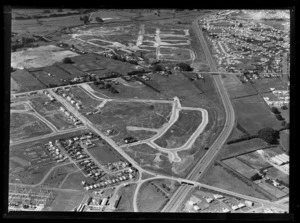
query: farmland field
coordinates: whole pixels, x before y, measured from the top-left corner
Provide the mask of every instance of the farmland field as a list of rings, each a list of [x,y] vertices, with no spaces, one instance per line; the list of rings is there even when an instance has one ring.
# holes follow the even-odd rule
[[[248,179],[256,173],[257,173],[256,171],[249,166],[240,161],[240,160],[236,158],[233,158],[229,159],[223,160],[223,162],[234,170],[238,171],[240,173],[244,176],[248,178]]]
[[[277,120],[271,112],[268,106],[264,103],[242,103],[243,99],[235,99],[233,105],[236,113],[237,119],[238,122],[251,134],[256,134],[258,130],[259,130],[265,127],[270,127],[276,129],[277,129],[281,128],[280,121]]]
[[[14,141],[43,135],[51,133],[52,131],[45,123],[41,121],[33,115],[29,113],[11,113],[10,121],[10,139]]]
[[[162,147],[167,148],[176,148],[182,146],[190,137],[195,131],[201,123],[202,121],[202,113],[199,111],[187,111],[181,110],[179,113],[179,117],[177,121],[173,124],[163,136],[155,141],[156,144]]]
[[[257,170],[258,170],[266,168],[271,167],[271,166],[268,162],[263,159],[261,155],[257,152],[253,152],[244,155],[238,156],[237,159],[248,165]]]
[[[42,46],[34,48],[29,48],[22,51],[12,52],[11,55],[11,65],[12,67],[21,69],[24,68],[37,68],[42,67],[49,66],[55,63],[55,62],[59,62],[63,60],[63,58],[68,57],[73,57],[78,55],[78,54],[71,51],[65,50],[59,47],[53,45],[49,45],[47,46]]]
[[[258,192],[251,186],[250,186],[227,171],[220,165],[212,165],[208,170],[203,176],[200,182],[203,183],[213,186],[228,190],[234,192],[239,193],[258,198],[263,199],[269,199],[269,198],[262,194]]]
[[[45,85],[39,81],[26,70],[18,70],[10,74],[13,80],[18,86],[18,88],[14,90],[18,91],[16,92],[21,92],[28,91],[37,90],[45,88]]]
[[[286,193],[274,186],[266,182],[262,182],[257,184],[259,185],[259,186],[273,195],[278,199],[283,197],[283,196],[287,195]]]
[[[119,132],[113,139],[117,142],[124,144],[123,138],[135,135],[134,131],[128,131],[126,127],[129,126],[141,127],[152,128],[158,128],[162,127],[164,123],[168,122],[171,110],[171,106],[169,104],[157,103],[158,104],[146,103],[134,102],[130,103],[122,102],[107,102],[101,110],[101,115],[100,113],[88,116],[89,120],[97,125],[100,129],[104,130],[112,128]],[[144,138],[145,132],[139,135],[140,138]],[[149,133],[148,132],[145,137],[149,137]],[[150,133],[150,136],[154,134]]]
[[[141,212],[159,212],[163,206],[168,200],[169,199],[162,195],[162,192],[158,192],[156,188],[152,185],[151,186],[151,182],[148,181],[144,183],[143,184],[140,189],[139,192],[137,200],[138,210]]]
[[[106,165],[108,163],[112,163],[117,162],[121,160],[124,160],[121,155],[116,152],[115,149],[114,149],[107,144],[103,145],[100,141],[95,141],[97,142],[93,142],[97,145],[95,147],[91,148],[88,150],[90,154],[98,160],[102,165]]]
[[[116,211],[119,212],[133,212],[133,196],[135,191],[136,185],[137,184],[131,184],[126,187],[122,187],[118,192],[118,195],[121,196],[122,196],[120,202]]]

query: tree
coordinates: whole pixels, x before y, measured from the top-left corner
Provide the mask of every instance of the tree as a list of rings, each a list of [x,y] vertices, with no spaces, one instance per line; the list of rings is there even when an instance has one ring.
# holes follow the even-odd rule
[[[279,110],[275,107],[272,107],[271,109],[272,113],[276,114],[280,114]]]
[[[98,17],[96,17],[95,20],[96,21],[100,23],[104,22],[104,20],[102,18]]]
[[[284,105],[280,108],[283,110],[287,110],[289,108],[285,105]]]
[[[63,63],[67,64],[71,64],[74,63],[71,58],[67,57],[63,59]]]
[[[176,65],[179,66],[182,71],[191,71],[194,69],[192,68],[191,68],[189,64],[184,63],[180,63]]]
[[[161,65],[160,65],[157,64],[153,66],[152,69],[154,72],[161,71],[163,71],[163,69]]]
[[[281,126],[286,126],[286,121],[284,119],[281,123]]]
[[[284,118],[279,114],[275,114],[276,119],[280,121],[284,120]]]
[[[263,178],[261,177],[263,176],[261,176],[257,173],[255,174],[249,178],[253,181],[255,181]]]
[[[258,132],[258,137],[266,141],[267,143],[272,144],[278,144],[279,135],[279,131],[277,130],[275,130],[269,127],[265,127],[267,128],[260,129]]]

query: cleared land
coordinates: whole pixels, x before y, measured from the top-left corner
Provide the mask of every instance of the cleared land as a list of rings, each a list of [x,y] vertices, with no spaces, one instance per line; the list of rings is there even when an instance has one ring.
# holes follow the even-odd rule
[[[70,164],[60,167],[54,169],[47,178],[44,182],[43,185],[50,187],[59,187],[62,182],[63,184],[64,179],[68,176],[68,174],[72,173],[77,170],[76,166],[73,164]]]
[[[151,103],[146,103],[132,102],[128,103],[124,102],[107,102],[103,108],[101,109],[101,113],[96,114],[88,116],[87,117],[102,130],[110,129],[114,129],[119,133],[112,138],[120,144],[124,144],[124,138],[130,136],[136,137],[140,137],[140,139],[144,139],[153,136],[153,132],[148,133],[147,131],[142,132],[138,133],[135,131],[131,131],[127,130],[127,126],[143,127],[150,128],[160,128],[164,123],[168,122],[169,117],[171,110],[171,105],[167,104],[159,103],[155,104]]]
[[[73,57],[78,55],[78,54],[71,51],[65,50],[59,47],[53,45],[49,45],[47,46],[42,46],[34,48],[30,48],[20,51],[11,53],[11,66],[15,68],[21,69],[26,68],[37,68],[46,66],[50,66],[56,62],[62,61],[65,57]]]
[[[65,189],[73,189],[82,190],[83,188],[81,182],[84,180],[86,180],[85,176],[81,173],[83,172],[77,171],[79,172],[74,172],[69,174],[65,179],[65,180],[61,186],[60,187],[60,188]]]
[[[270,127],[276,129],[280,129],[281,127],[280,121],[277,120],[271,112],[268,106],[264,103],[242,103],[243,99],[237,99],[239,100],[234,100],[234,103],[233,103],[237,118],[238,123],[239,123],[251,134],[256,134],[258,130],[259,130],[265,127]]]
[[[131,184],[125,187],[120,188],[119,192],[118,190],[118,195],[122,197],[121,198],[120,202],[116,211],[119,212],[133,212],[133,197],[135,190],[135,189],[137,185],[135,184]]]
[[[169,159],[167,154],[154,149],[146,144],[142,144],[134,146],[123,148],[125,152],[137,162],[142,168],[158,173],[170,174],[174,174],[172,170],[172,164]]]
[[[98,140],[99,141],[93,142],[97,145],[96,146],[88,150],[90,154],[98,160],[102,165],[107,165],[105,164],[117,162],[121,160],[124,160],[121,155],[116,152],[111,146],[105,143],[105,144]]]
[[[10,139],[14,141],[43,135],[51,133],[52,131],[45,123],[41,121],[33,115],[29,113],[25,114],[26,113],[11,113],[10,121]]]
[[[64,107],[61,103],[57,101],[51,102],[48,97],[44,95],[40,95],[42,96],[31,99],[31,102],[32,106],[37,112],[38,113],[44,117],[53,124],[58,130],[68,129],[76,126],[66,117],[64,113],[59,110],[60,106]],[[43,104],[46,102],[50,102],[51,103],[45,104],[47,105]]]
[[[167,148],[176,148],[182,146],[190,137],[195,131],[201,123],[202,121],[202,113],[199,111],[189,111],[181,110],[179,113],[179,117],[177,121],[173,124],[163,136],[155,141],[156,144],[162,147]]]

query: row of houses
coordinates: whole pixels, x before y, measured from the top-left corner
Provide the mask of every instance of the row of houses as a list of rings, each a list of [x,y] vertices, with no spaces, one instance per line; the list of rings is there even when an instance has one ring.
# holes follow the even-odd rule
[[[68,110],[63,107],[62,108],[61,106],[59,110],[64,113],[65,116],[70,120],[77,126],[78,126],[83,124],[79,119],[72,115],[71,114]]]
[[[47,151],[49,152],[53,159],[55,159],[57,163],[63,162],[68,159],[68,157],[64,155],[63,154],[57,146],[54,146],[52,142],[50,140],[49,143],[45,144]]]

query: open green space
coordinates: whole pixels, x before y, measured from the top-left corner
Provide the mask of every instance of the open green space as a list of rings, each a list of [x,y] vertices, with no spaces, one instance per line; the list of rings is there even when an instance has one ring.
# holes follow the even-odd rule
[[[47,186],[48,187],[59,187],[64,180],[68,175],[68,174],[72,173],[77,170],[76,166],[73,164],[70,164],[66,165],[53,169],[47,178],[44,182],[43,185]]]
[[[93,143],[97,144],[96,145],[95,147],[91,148],[88,150],[91,155],[96,159],[103,165],[105,165],[109,163],[112,163],[117,162],[124,159],[118,152],[109,145],[105,143],[104,145],[101,141],[97,141]]]
[[[237,159],[248,165],[257,170],[265,169],[266,168],[271,167],[271,163],[270,165],[258,152],[251,152],[253,153],[248,153],[244,155],[238,156]]]
[[[81,87],[77,86],[72,86],[69,92],[66,93],[68,93],[68,96],[70,92],[71,95],[73,99],[73,96],[75,100],[81,102],[82,106],[82,109],[79,111],[83,112],[94,111],[98,105],[99,106],[101,104],[102,100],[93,98],[84,90]]]
[[[278,188],[267,182],[263,181],[263,182],[258,183],[259,186],[265,190],[273,195],[278,199],[282,198],[288,194]]]
[[[130,136],[134,137],[138,137],[142,139],[153,136],[154,133],[145,131],[139,133],[135,131],[131,131],[127,130],[127,126],[141,127],[152,128],[160,128],[164,123],[168,122],[171,109],[171,105],[162,103],[152,104],[154,103],[126,102],[107,102],[103,108],[101,109],[101,113],[96,114],[88,116],[89,120],[95,124],[102,130],[114,129],[119,133],[112,138],[120,144],[124,144],[124,138]]]
[[[121,196],[121,199],[117,209],[116,212],[132,212],[134,211],[133,206],[133,198],[135,190],[135,189],[137,185],[133,183],[134,184],[129,184],[129,185],[125,187],[121,187],[118,192],[118,195]]]
[[[16,92],[23,92],[37,90],[45,88],[45,85],[32,76],[27,70],[18,70],[12,73],[11,74],[12,79],[15,81],[18,86],[19,90],[18,89],[14,89],[19,91]]]
[[[54,211],[59,212],[68,211],[72,211],[80,205],[82,201],[85,196],[85,194],[84,192],[76,191],[75,192],[69,191],[55,191],[55,198],[53,202],[47,207],[42,211]]]
[[[239,123],[251,134],[256,134],[258,130],[259,130],[265,127],[270,127],[276,129],[280,129],[281,127],[281,123],[275,118],[273,114],[265,103],[243,103],[243,99],[236,99],[233,103],[234,108],[236,113],[238,123]]]
[[[229,87],[228,86],[228,91],[230,96],[232,99],[245,97],[253,95],[256,95],[257,93],[256,91],[251,84],[246,83],[244,84],[236,85]],[[227,75],[225,76],[230,76],[228,75]]]
[[[239,193],[258,198],[263,199],[269,199],[268,194],[264,195],[263,193],[259,193],[254,187],[252,183],[249,183],[239,178],[232,174],[232,172],[228,171],[225,169],[220,165],[212,165],[203,176],[200,181],[202,183],[228,190],[234,192]]]
[[[26,109],[25,104],[11,104],[10,107],[11,110],[25,110]]]
[[[164,180],[154,180],[146,181],[146,182],[142,184],[138,193],[137,202],[138,210],[142,212],[159,212],[163,207],[178,187],[179,184],[175,181],[169,180]]]
[[[10,122],[10,139],[14,141],[43,135],[51,133],[52,131],[45,123],[41,121],[31,113],[11,113]]]
[[[83,188],[81,182],[84,180],[86,180],[85,176],[81,173],[83,172],[77,171],[79,172],[74,172],[69,174],[66,178],[62,185],[61,184],[60,188],[65,189],[69,189],[82,190]]]
[[[260,80],[256,80],[256,82],[252,85],[261,93],[270,92],[270,88],[275,88],[277,90],[286,90],[288,86],[287,85],[287,84],[283,82],[280,78],[267,78]]]
[[[273,179],[277,179],[281,181],[282,181],[288,185],[289,185],[289,175],[286,174],[274,167],[270,167],[272,168],[268,168],[267,176],[268,176]]]
[[[241,174],[249,179],[254,175],[257,173],[252,167],[247,165],[243,162],[236,158],[231,158],[221,161],[223,162],[227,165],[232,169],[235,170]]]
[[[285,131],[281,131],[280,134],[280,144],[284,151],[286,151],[287,154],[289,154],[290,145],[290,141],[289,139],[290,137],[289,130],[283,130]]]
[[[255,139],[247,140],[227,145],[223,145],[223,146],[218,156],[221,159],[223,159],[227,157],[236,156],[240,154],[248,152],[253,151],[264,148],[265,147],[269,145],[263,140],[258,138],[253,138]]]
[[[179,113],[179,115],[178,120],[170,127],[164,135],[155,141],[156,144],[162,147],[167,148],[176,148],[182,146],[191,136],[202,122],[202,114],[200,111],[182,110]]]
[[[68,119],[64,114],[59,112],[59,111],[54,112],[56,113],[46,116],[44,117],[49,121],[59,130],[63,130],[68,129],[76,127],[75,126],[71,120],[68,120]]]

